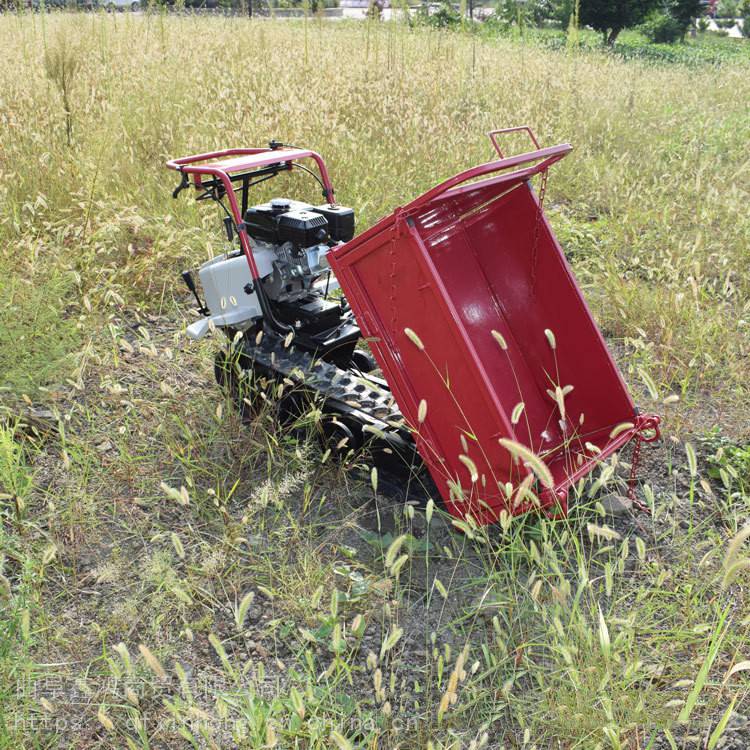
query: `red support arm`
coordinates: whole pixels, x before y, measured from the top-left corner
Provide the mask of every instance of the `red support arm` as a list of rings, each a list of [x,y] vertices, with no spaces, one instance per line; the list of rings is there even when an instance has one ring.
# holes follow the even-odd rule
[[[328,201],[333,204],[335,200],[333,187],[324,161],[318,153],[305,149],[281,147],[277,148],[258,148],[228,149],[200,154],[169,160],[166,167],[187,175],[193,175],[193,181],[196,188],[201,188],[203,176],[210,176],[221,181],[229,202],[230,211],[238,228],[243,219],[234,191],[230,175],[234,173],[244,172],[275,164],[286,164],[306,158],[312,158],[317,164]],[[258,281],[259,273],[252,252],[248,236],[245,231],[239,231],[240,243],[250,268],[252,278]]]

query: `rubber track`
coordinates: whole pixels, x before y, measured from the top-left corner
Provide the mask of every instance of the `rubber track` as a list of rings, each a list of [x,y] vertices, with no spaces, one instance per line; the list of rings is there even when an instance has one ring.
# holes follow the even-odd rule
[[[239,348],[241,366],[263,377],[283,382],[288,386],[309,389],[324,398],[326,411],[343,413],[360,423],[365,432],[381,433],[389,438],[413,444],[410,433],[390,391],[384,381],[355,371],[342,369],[326,361],[314,358],[309,352],[291,346],[285,347],[284,342],[269,336],[264,336],[259,346],[244,342]]]

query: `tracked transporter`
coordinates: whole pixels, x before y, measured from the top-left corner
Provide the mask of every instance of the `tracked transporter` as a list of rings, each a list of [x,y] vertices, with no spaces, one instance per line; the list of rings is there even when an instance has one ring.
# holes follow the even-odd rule
[[[320,429],[332,451],[346,453],[368,446],[374,459],[409,464],[422,458],[450,514],[482,523],[493,523],[503,511],[516,515],[535,508],[565,514],[569,488],[614,452],[634,439],[634,470],[640,443],[659,438],[659,417],[639,413],[591,315],[542,209],[548,169],[572,150],[568,143],[542,149],[528,127],[492,131],[490,138],[499,158],[456,174],[356,235],[354,210],[337,203],[325,162],[316,152],[271,141],[267,148],[232,149],[171,160],[167,165],[182,175],[173,197],[188,187],[222,207],[230,250],[198,268],[202,298],[192,271],[182,276],[197,300],[201,317],[186,329],[190,338],[199,339],[213,328],[225,332],[229,346],[216,357],[216,379],[236,395],[243,410],[252,410],[261,384],[274,386],[281,419],[292,421],[314,398],[321,410]],[[318,205],[283,197],[252,205],[252,187],[299,169],[318,180],[324,201]],[[498,136],[524,130],[535,145],[528,153],[504,157]],[[538,174],[542,183],[537,196],[530,181]]]

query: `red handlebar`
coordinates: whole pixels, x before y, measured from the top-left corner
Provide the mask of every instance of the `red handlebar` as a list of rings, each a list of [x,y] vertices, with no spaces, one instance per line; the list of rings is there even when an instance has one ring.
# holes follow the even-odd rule
[[[201,175],[208,175],[222,179],[232,173],[250,170],[278,163],[288,163],[311,157],[317,164],[328,202],[334,203],[334,192],[325,163],[318,153],[306,149],[279,147],[277,148],[244,148],[228,149],[173,159],[167,162],[167,167],[185,174],[193,174],[196,187],[201,187]]]
[[[167,167],[182,173],[184,182],[191,173],[195,187],[200,188],[202,184],[201,179],[204,175],[214,177],[222,182],[229,204],[229,209],[239,230],[239,240],[249,266],[252,278],[257,281],[259,274],[247,233],[244,229],[240,229],[243,219],[231,182],[231,173],[241,172],[275,164],[284,164],[311,157],[317,164],[328,203],[334,204],[334,191],[324,161],[320,155],[310,150],[285,147],[276,148],[253,148],[229,149],[172,159],[167,162]]]

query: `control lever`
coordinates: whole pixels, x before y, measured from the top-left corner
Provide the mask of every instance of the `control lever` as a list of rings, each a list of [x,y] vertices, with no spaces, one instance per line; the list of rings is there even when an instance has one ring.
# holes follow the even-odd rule
[[[189,177],[187,173],[181,171],[181,181],[179,185],[173,190],[172,195],[173,199],[176,199],[181,191],[189,187]]]
[[[209,315],[210,311],[201,300],[198,294],[193,276],[190,270],[186,270],[182,272],[181,276],[188,289],[194,296],[198,305],[199,311],[202,315]]]
[[[233,241],[234,235],[234,222],[231,216],[228,216],[223,219],[227,238],[230,243]]]

